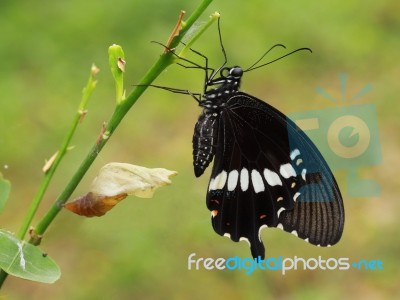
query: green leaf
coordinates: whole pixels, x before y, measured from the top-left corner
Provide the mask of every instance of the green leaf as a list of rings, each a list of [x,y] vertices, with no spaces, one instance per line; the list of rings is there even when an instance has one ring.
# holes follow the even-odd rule
[[[209,28],[214,22],[220,18],[220,14],[218,12],[214,12],[210,17],[208,22],[199,27],[192,27],[192,30],[187,33],[184,39],[188,38],[189,40],[185,42],[185,46],[179,54],[178,57],[183,57],[185,56],[187,51],[191,48],[195,41]]]
[[[53,283],[60,278],[61,272],[59,268],[55,262],[38,248],[24,241],[18,239],[12,234],[4,230],[0,230],[0,267],[6,272],[11,275],[25,279],[45,283]]]
[[[0,214],[3,209],[7,201],[10,191],[11,185],[9,181],[4,179],[2,176],[1,172],[0,174]]]

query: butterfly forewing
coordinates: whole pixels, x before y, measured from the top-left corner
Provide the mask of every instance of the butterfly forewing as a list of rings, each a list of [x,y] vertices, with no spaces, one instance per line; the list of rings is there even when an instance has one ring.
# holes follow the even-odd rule
[[[214,122],[213,130],[217,130],[214,164],[207,194],[207,205],[212,213],[212,224],[217,234],[229,236],[233,241],[245,240],[249,242],[253,257],[264,257],[264,247],[261,240],[260,230],[265,227],[277,227],[294,234],[314,244],[324,246],[331,245],[339,241],[343,228],[344,213],[341,195],[331,172],[324,159],[312,142],[296,125],[280,112],[268,104],[249,95],[240,92],[227,99],[226,104]]]

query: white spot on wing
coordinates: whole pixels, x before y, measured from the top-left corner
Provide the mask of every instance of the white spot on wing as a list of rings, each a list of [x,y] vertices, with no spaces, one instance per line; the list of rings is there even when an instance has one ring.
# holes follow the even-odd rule
[[[295,231],[294,229],[291,233],[296,236],[298,236],[296,229]]]
[[[299,158],[296,162],[296,165],[299,166],[303,161],[303,160]]]
[[[296,195],[293,196],[293,201],[296,202],[298,197],[299,195],[300,197],[300,193],[298,192],[294,194]]]
[[[279,217],[283,210],[284,212],[285,208],[283,207],[281,207],[277,212],[278,219]]]
[[[255,193],[259,193],[264,191],[265,189],[265,187],[260,173],[256,170],[252,170],[251,175],[252,182]]]
[[[265,170],[264,168],[264,175],[265,179],[270,186],[282,185],[282,183],[281,179],[280,179],[278,174],[266,168]]]
[[[292,151],[290,155],[291,160],[294,160],[299,154],[300,156],[300,151],[297,149],[296,149]]]
[[[231,238],[231,235],[228,233],[224,233],[224,235],[222,236],[226,237]]]
[[[301,175],[304,181],[306,180],[306,174],[307,170],[305,169],[303,169],[301,173]]]
[[[308,244],[309,242],[309,238],[307,238],[303,240],[306,241]]]
[[[280,223],[279,223],[276,228],[283,230],[283,225]]]
[[[282,201],[283,199],[283,197],[281,196],[277,198],[277,201]]]
[[[244,167],[241,171],[240,176],[240,184],[242,191],[246,191],[248,189],[249,183],[249,174],[247,169],[245,168]]]
[[[223,189],[226,183],[227,179],[227,173],[226,171],[222,171],[222,172],[218,174],[215,178],[213,178],[210,182],[209,190],[214,190]]]
[[[240,237],[239,241],[244,241],[248,243],[249,247],[251,247],[250,240],[249,242],[248,238],[242,237]]]
[[[280,173],[283,177],[287,179],[288,178],[293,176],[294,178],[296,175],[296,173],[294,169],[290,163],[285,164],[281,165],[280,169]]]
[[[268,228],[268,226],[264,224],[265,225],[263,225],[259,228],[258,235],[259,240],[261,243],[261,232],[264,228]]]
[[[234,170],[229,173],[227,187],[228,191],[232,191],[235,190],[236,186],[237,186],[239,174],[237,170]]]
[[[210,181],[209,185],[209,189],[208,189],[210,192],[214,184],[214,178],[211,178]]]

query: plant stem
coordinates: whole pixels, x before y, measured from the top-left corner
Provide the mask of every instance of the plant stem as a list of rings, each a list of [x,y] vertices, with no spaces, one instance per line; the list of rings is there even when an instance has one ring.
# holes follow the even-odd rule
[[[23,239],[41,202],[45,193],[54,174],[59,164],[67,151],[68,146],[71,139],[75,131],[81,117],[81,114],[77,113],[73,121],[72,125],[67,134],[56,156],[56,158],[49,170],[46,172],[37,192],[22,223],[20,230],[17,237]]]
[[[179,54],[179,57],[184,57],[187,52],[195,42],[215,21],[219,19],[220,15],[217,11],[210,16],[210,20],[199,30],[196,33],[186,44]]]
[[[136,102],[141,95],[152,82],[170,65],[176,61],[176,58],[170,51],[161,55],[159,58],[144,76],[138,85],[126,99],[118,104],[106,127],[103,137],[98,141],[94,145],[81,164],[78,169],[62,192],[44,216],[39,222],[34,231],[29,243],[36,245],[40,244],[41,237],[62,208],[64,204],[69,198],[91,165],[96,158],[128,111]],[[56,169],[53,165],[46,175],[45,179],[38,192],[24,221],[19,234],[20,238],[24,236],[32,219],[36,212],[44,193]],[[179,35],[174,38],[169,46],[171,50],[178,45],[184,36],[194,23],[201,15],[213,0],[202,0],[202,1],[186,22],[185,26],[180,30]],[[0,269],[0,290],[8,274]],[[54,164],[59,162],[64,154],[60,151],[57,156],[56,160]]]
[[[88,102],[88,100],[96,84],[96,81],[94,81],[94,75],[99,71],[93,64],[90,75],[77,111],[73,120],[72,124],[65,137],[58,151],[54,160],[51,164],[48,170],[44,170],[45,174],[37,192],[33,200],[23,221],[19,232],[17,238],[23,239],[42,200],[52,178],[59,165],[67,151],[71,140],[81,119]]]
[[[68,147],[73,136],[85,110],[90,96],[96,84],[93,77],[99,71],[93,64],[91,71],[88,82],[84,90],[79,106],[78,110],[73,120],[72,124],[65,137],[58,151],[54,160],[51,164],[48,170],[44,170],[45,174],[37,192],[33,199],[31,204],[22,222],[22,224],[17,237],[22,240],[26,234],[34,216],[35,215],[47,189],[53,176],[59,165],[62,159],[68,150]],[[0,272],[0,288],[8,275],[5,271],[1,269]]]
[[[161,55],[158,59],[145,75],[129,96],[117,106],[107,125],[104,136],[98,143],[94,145],[72,178],[58,198],[38,224],[35,229],[36,239],[35,237],[31,238],[29,242],[35,245],[40,244],[40,238],[63,207],[63,205],[69,198],[89,168],[109,139],[125,115],[136,102],[141,95],[154,80],[170,65],[175,62],[176,58],[172,53],[168,52]],[[213,0],[204,0],[186,22],[186,26],[181,30],[179,34],[171,43],[171,48],[176,47],[185,34]]]

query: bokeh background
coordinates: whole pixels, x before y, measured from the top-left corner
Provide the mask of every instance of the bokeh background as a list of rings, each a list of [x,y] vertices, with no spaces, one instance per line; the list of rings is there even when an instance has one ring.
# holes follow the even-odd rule
[[[395,1],[350,1],[338,0],[331,3],[316,1],[215,0],[201,19],[205,21],[213,11],[221,12],[224,44],[231,63],[248,66],[273,44],[284,43],[290,50],[305,46],[314,49],[314,54],[300,53],[247,74],[243,83],[243,90],[267,101],[287,114],[314,109],[336,107],[315,91],[319,85],[336,98],[341,98],[339,74],[344,73],[348,76],[347,92],[350,97],[368,83],[374,88],[358,102],[376,104],[383,163],[360,169],[360,176],[374,180],[381,185],[380,197],[354,198],[347,195],[347,170],[335,172],[345,198],[346,222],[344,234],[339,244],[330,248],[317,248],[279,230],[269,229],[262,233],[269,257],[349,257],[352,261],[378,259],[384,262],[384,270],[311,271],[297,270],[282,276],[279,271],[259,271],[247,276],[243,271],[187,270],[188,255],[194,252],[200,257],[250,256],[246,243],[235,243],[214,233],[210,223],[210,214],[205,205],[205,195],[209,172],[198,180],[193,176],[191,142],[194,124],[200,111],[192,98],[150,88],[128,114],[74,194],[82,195],[101,166],[112,161],[127,162],[152,167],[165,167],[179,172],[172,185],[157,192],[152,200],[130,197],[102,218],[84,219],[63,210],[47,232],[41,248],[57,261],[62,271],[62,278],[51,286],[9,277],[0,294],[9,299],[337,299],[393,299],[400,296],[399,277],[399,200],[400,186],[398,177],[400,140],[398,131],[400,107],[398,99],[400,31],[400,3]],[[163,1],[157,0],[135,1],[117,0],[110,2],[92,1],[1,1],[0,7],[0,170],[12,183],[12,194],[0,220],[0,227],[16,232],[41,179],[43,162],[56,151],[75,112],[92,63],[100,67],[99,82],[88,108],[89,112],[73,140],[75,146],[62,163],[38,213],[37,221],[63,188],[97,137],[102,123],[109,118],[115,105],[113,81],[108,66],[107,47],[114,43],[123,45],[127,62],[126,83],[127,93],[161,54],[162,48],[150,41],[166,42],[181,9],[191,13],[199,1]],[[202,87],[203,72],[172,66],[157,79],[156,84],[199,91]],[[218,66],[222,58],[217,38],[217,29],[214,25],[195,45],[196,49],[207,55],[214,66]]]

